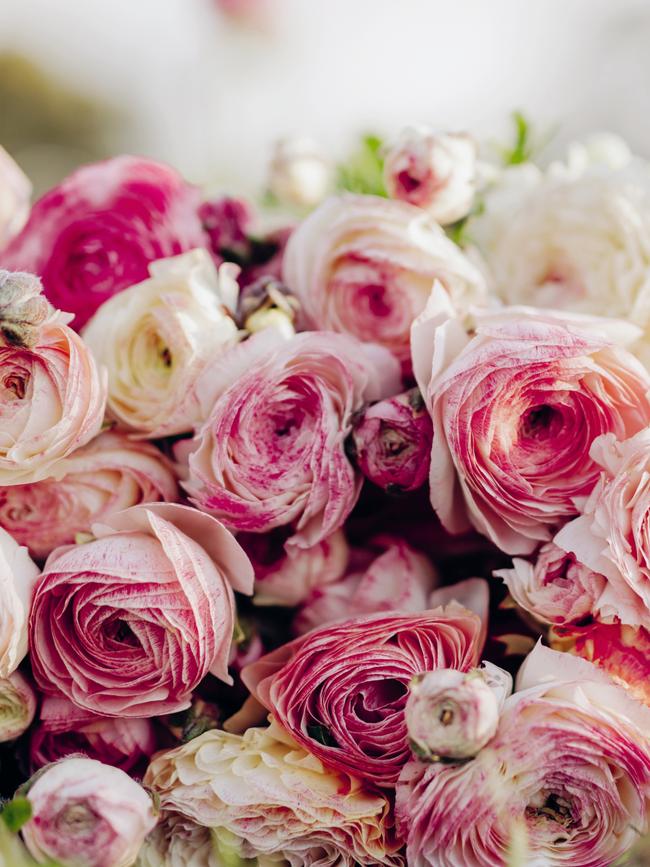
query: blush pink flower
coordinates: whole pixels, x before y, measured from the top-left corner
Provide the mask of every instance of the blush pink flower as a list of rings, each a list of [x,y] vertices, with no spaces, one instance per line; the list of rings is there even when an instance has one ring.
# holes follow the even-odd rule
[[[505,701],[495,737],[470,762],[425,764],[413,759],[403,770],[397,789],[397,822],[407,840],[406,862],[424,867],[492,867],[508,863],[508,851],[515,833],[523,836],[527,851],[525,863],[560,867],[569,863],[593,867],[604,867],[615,862],[647,828],[650,802],[650,750],[647,737],[650,712],[588,662],[538,646],[524,665],[518,681],[518,691]]]
[[[64,698],[45,696],[40,709],[38,719],[31,732],[29,751],[31,769],[35,770],[71,755],[83,754],[88,757],[119,768],[125,772],[140,771],[157,747],[157,739],[152,722],[147,719],[124,719],[100,717],[80,709]]]
[[[133,505],[161,500],[174,502],[178,496],[175,474],[169,462],[153,444],[132,441],[123,434],[107,431],[55,465],[56,477],[25,485],[17,485],[0,489],[0,524],[21,544],[27,546],[34,557],[43,561],[57,546],[74,543],[76,534],[88,533],[93,523]]]
[[[192,443],[189,459],[189,476],[185,486],[195,506],[217,517],[235,531],[263,532],[289,524],[295,529],[290,542],[305,549],[317,544],[340,528],[356,502],[362,484],[345,452],[345,441],[351,430],[354,415],[367,401],[380,399],[399,389],[398,364],[384,348],[361,343],[349,336],[323,332],[304,333],[288,339],[272,329],[256,334],[229,352],[214,368],[208,368],[203,381],[203,401],[210,414]]]
[[[374,552],[378,555],[361,571],[354,570],[342,579],[314,589],[294,620],[295,633],[302,634],[313,628],[339,620],[355,616],[394,610],[417,613],[427,610],[430,593],[437,583],[437,573],[429,560],[400,539],[391,537],[380,537],[374,541]]]
[[[365,341],[376,341],[391,350],[408,370],[410,366],[409,333],[412,322],[424,309],[434,278],[439,279],[454,302],[463,309],[482,300],[485,294],[484,278],[430,216],[420,209],[406,203],[372,196],[347,194],[328,199],[303,221],[289,239],[283,263],[283,280],[301,302],[307,325],[351,334]]]
[[[22,231],[1,254],[0,263],[4,268],[34,272],[42,278],[46,295],[54,306],[74,314],[75,329],[79,330],[103,302],[121,290],[147,279],[147,264],[209,243],[197,213],[201,194],[166,165],[142,158],[122,156],[80,168],[36,202]]]
[[[255,697],[295,739],[328,767],[353,775],[379,786],[392,786],[409,755],[404,709],[408,694],[408,685],[415,675],[441,667],[468,670],[477,664],[485,636],[485,625],[478,615],[453,602],[447,606],[414,614],[392,612],[363,616],[317,629],[274,651],[243,671],[243,680]]]
[[[13,159],[4,149],[0,146],[0,252],[9,241],[23,226],[27,218],[29,211],[32,186],[29,180]]]
[[[650,423],[650,378],[644,367],[616,341],[634,338],[634,326],[589,317],[523,308],[512,308],[477,314],[475,333],[470,339],[454,315],[441,288],[435,287],[428,310],[412,328],[414,370],[433,419],[434,433],[430,480],[431,501],[445,528],[459,533],[473,526],[509,554],[526,554],[551,537],[556,528],[577,513],[576,498],[589,494],[601,472],[588,452],[597,435],[610,432],[625,439]]]
[[[6,678],[16,670],[27,653],[28,647],[28,632],[27,628],[31,597],[41,572],[30,558],[27,549],[23,547],[6,531],[0,529],[0,678]]]
[[[252,593],[253,573],[249,561],[232,536],[215,519],[180,505],[157,503],[128,509],[92,526],[95,541],[56,550],[48,559],[33,599],[30,617],[30,656],[36,681],[45,693],[67,698],[82,709],[99,715],[125,718],[153,716],[189,708],[192,691],[209,672],[230,683],[227,667],[235,619],[233,590]]]

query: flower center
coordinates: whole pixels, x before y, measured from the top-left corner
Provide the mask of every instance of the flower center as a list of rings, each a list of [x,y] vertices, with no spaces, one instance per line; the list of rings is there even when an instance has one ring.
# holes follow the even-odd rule
[[[532,408],[527,411],[522,418],[520,424],[520,432],[523,437],[530,439],[544,439],[548,438],[553,434],[561,419],[560,413],[552,407],[548,405],[540,405]]]
[[[98,817],[86,804],[77,802],[68,804],[58,815],[56,821],[57,829],[60,829],[63,834],[73,836],[82,836],[95,827]]]
[[[10,374],[4,378],[3,383],[5,388],[14,394],[16,398],[21,400],[25,397],[28,380],[26,376],[22,376],[18,374]]]
[[[552,821],[568,829],[572,828],[576,823],[571,802],[557,793],[550,792],[546,797],[541,806],[529,805],[526,808],[526,816],[531,819],[540,819],[546,821]]]

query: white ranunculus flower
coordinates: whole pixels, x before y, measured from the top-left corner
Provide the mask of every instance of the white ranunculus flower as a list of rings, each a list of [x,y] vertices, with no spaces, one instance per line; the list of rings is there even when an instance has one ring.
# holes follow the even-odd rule
[[[269,167],[268,187],[281,204],[297,207],[312,207],[320,203],[329,192],[332,178],[332,168],[328,160],[321,154],[317,145],[310,139],[303,137],[282,139],[276,143]]]
[[[30,683],[20,672],[15,671],[7,678],[0,678],[0,743],[13,740],[23,734],[29,727],[34,719],[37,703],[37,698],[35,692]]]
[[[198,249],[179,256],[154,262],[149,267],[151,278],[114,296],[102,305],[84,329],[83,336],[98,361],[108,369],[109,383],[108,411],[121,426],[150,439],[189,431],[199,419],[200,411],[194,388],[195,382],[208,363],[239,340],[239,332],[232,315],[236,309],[238,290],[233,265],[222,265],[218,273],[207,251]]]
[[[21,229],[28,216],[32,186],[29,180],[9,154],[0,146],[0,250]]]
[[[6,530],[0,529],[0,678],[7,678],[18,666],[26,654],[28,648],[27,625],[31,595],[40,571],[29,556],[27,548],[20,546]]]

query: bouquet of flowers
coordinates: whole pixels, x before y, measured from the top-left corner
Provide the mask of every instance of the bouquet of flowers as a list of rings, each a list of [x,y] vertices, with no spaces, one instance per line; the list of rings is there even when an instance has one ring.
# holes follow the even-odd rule
[[[469,135],[412,128],[387,144],[372,136],[337,171],[310,141],[281,142],[272,158],[263,217],[241,198],[208,198],[166,165],[128,155],[81,168],[29,208],[30,182],[0,150],[0,665],[0,864],[75,867],[234,867],[238,865],[470,867],[643,864],[650,804],[650,167],[612,135],[573,144],[562,161],[541,162],[524,119],[517,116],[517,139],[511,148],[482,147]]]

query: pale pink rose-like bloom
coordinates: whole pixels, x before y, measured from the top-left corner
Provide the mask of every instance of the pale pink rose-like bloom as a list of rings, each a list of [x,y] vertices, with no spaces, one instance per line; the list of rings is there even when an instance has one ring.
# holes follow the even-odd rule
[[[596,573],[576,560],[575,556],[560,548],[553,542],[548,542],[539,549],[534,562],[514,557],[512,567],[495,571],[494,575],[503,579],[512,597],[517,604],[543,622],[558,624],[574,623],[590,616],[597,610],[597,604],[607,582],[603,575]]]
[[[427,210],[436,221],[443,225],[455,222],[466,216],[470,210],[475,196],[477,179],[477,144],[468,133],[447,133],[437,132],[425,127],[412,127],[404,130],[395,142],[388,148],[384,165],[384,175],[387,191],[392,198],[407,202]]]
[[[8,533],[0,528],[0,677],[5,678],[15,671],[27,653],[28,647],[28,621],[31,597],[41,571],[31,559],[26,548],[22,546]]]
[[[46,296],[55,307],[74,314],[74,327],[79,331],[103,302],[122,290],[147,278],[147,267],[150,262],[210,244],[197,213],[200,202],[200,191],[187,183],[171,168],[161,163],[133,156],[119,157],[81,167],[35,203],[25,226],[0,255],[0,264],[4,268],[34,272],[42,278]]]
[[[31,769],[35,770],[72,754],[82,754],[128,772],[140,769],[157,748],[157,740],[152,722],[147,719],[127,719],[99,717],[81,709],[62,697],[45,696],[41,705],[37,721],[31,732],[29,751]]]
[[[351,334],[365,341],[376,341],[391,350],[406,368],[410,368],[409,333],[412,322],[424,310],[434,277],[439,279],[455,304],[464,310],[484,299],[486,289],[483,276],[426,212],[407,203],[373,196],[345,194],[329,198],[300,224],[289,240],[284,257],[283,280],[300,300],[307,326]]]
[[[650,802],[650,749],[647,738],[650,712],[593,665],[568,654],[560,654],[539,645],[529,656],[518,678],[518,691],[505,701],[496,735],[470,762],[425,764],[415,759],[404,768],[397,789],[397,823],[407,840],[407,863],[424,867],[492,867],[505,864],[513,835],[522,831],[528,850],[526,864],[555,865],[578,864],[587,867],[604,867],[616,861],[647,828]]]
[[[238,535],[238,540],[251,560],[255,573],[255,591],[254,602],[258,605],[279,605],[293,607],[304,601],[318,588],[336,581],[343,576],[349,560],[349,548],[343,531],[339,530],[309,548],[302,548],[292,545],[286,545],[275,539],[274,532],[263,534],[244,533]]]
[[[315,589],[300,610],[294,621],[294,629],[297,634],[303,634],[311,629],[334,621],[359,615],[395,610],[406,612],[422,612],[428,608],[429,595],[437,583],[437,573],[428,559],[400,539],[391,537],[380,537],[374,541],[374,549],[379,552],[366,569],[352,572],[340,580]]]
[[[321,627],[279,648],[244,670],[242,679],[254,696],[293,737],[328,767],[353,775],[379,786],[392,786],[409,756],[404,709],[408,695],[408,685],[415,675],[441,667],[467,670],[477,665],[485,637],[486,621],[454,601],[448,605],[416,614],[395,612],[367,615]]]
[[[77,533],[88,533],[92,524],[113,513],[138,504],[162,500],[174,502],[179,496],[173,466],[153,444],[133,441],[123,434],[108,430],[55,465],[55,477],[31,484],[11,486],[0,490],[0,524],[21,544],[27,546],[34,557],[43,561],[57,546],[74,543]]]
[[[51,765],[39,774],[28,788],[27,795],[32,807],[32,817],[22,828],[21,833],[29,851],[39,861],[55,859],[67,864],[82,864],[86,867],[131,867],[146,836],[157,823],[152,800],[146,791],[123,771],[89,758],[71,757]]]
[[[0,487],[37,481],[52,475],[54,464],[91,439],[99,432],[103,418],[106,395],[105,376],[101,374],[84,342],[68,326],[69,316],[53,310],[41,294],[41,282],[33,275],[0,271]]]
[[[586,568],[605,576],[605,586],[594,608],[601,620],[618,620],[627,625],[650,627],[650,526],[650,430],[646,429],[622,442],[612,435],[600,437],[592,444],[591,457],[602,472],[597,485],[581,510],[582,514],[564,527],[555,538],[555,543],[564,550],[573,554]]]
[[[0,251],[23,226],[29,214],[30,201],[32,186],[29,180],[11,156],[0,145]]]
[[[198,386],[207,410],[207,420],[190,445],[188,480],[184,484],[194,505],[220,519],[233,531],[266,532],[274,528],[291,525],[294,530],[289,542],[302,548],[311,548],[340,528],[356,503],[362,483],[347,455],[344,444],[351,430],[354,415],[367,401],[378,400],[400,389],[397,361],[382,347],[361,343],[350,336],[326,332],[307,332],[287,339],[273,328],[257,333],[231,350],[217,365],[209,367]]]
[[[82,709],[105,717],[150,717],[189,708],[192,691],[209,672],[228,683],[232,682],[227,670],[235,620],[233,589],[251,594],[254,575],[249,561],[230,533],[213,518],[181,505],[157,503],[129,508],[91,527],[96,539],[85,544],[57,549],[48,559],[34,596],[30,616],[30,658],[37,683],[46,694],[62,695]]]
[[[23,674],[18,671],[14,671],[7,677],[0,678],[0,743],[16,739],[28,729],[34,718],[37,705],[37,696],[31,684]]]
[[[160,753],[154,758],[144,778],[144,784],[155,793],[165,811],[178,814],[200,825],[214,829],[217,844],[223,853],[229,852],[233,860],[259,857],[262,865],[276,860],[297,867],[350,867],[354,865],[400,865],[404,863],[397,853],[400,844],[393,839],[390,803],[383,794],[365,790],[359,781],[346,773],[328,770],[317,757],[304,749],[273,724],[270,729],[250,728],[241,736],[214,729],[173,750]]]
[[[469,338],[440,287],[434,287],[427,311],[412,328],[413,369],[433,420],[434,432],[430,477],[431,502],[446,530],[456,534],[473,526],[508,554],[527,554],[551,537],[556,528],[578,513],[576,498],[588,495],[599,478],[600,469],[588,453],[597,435],[610,432],[625,439],[650,423],[650,377],[639,361],[618,344],[634,338],[638,330],[624,323],[591,317],[519,307],[477,312],[474,335]]]

